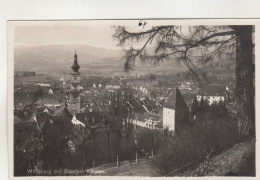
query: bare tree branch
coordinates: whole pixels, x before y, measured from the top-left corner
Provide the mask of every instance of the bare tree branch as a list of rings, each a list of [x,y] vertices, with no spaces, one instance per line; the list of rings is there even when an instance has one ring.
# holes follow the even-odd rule
[[[229,29],[227,32],[228,27],[219,27],[219,31],[217,28],[212,28],[204,26],[189,26],[190,35],[188,37],[179,26],[160,26],[154,27],[149,30],[142,32],[130,32],[125,29],[125,27],[120,26],[116,28],[116,32],[113,37],[119,42],[118,45],[123,47],[126,41],[133,41],[137,42],[142,41],[146,38],[148,38],[140,49],[135,49],[131,46],[130,49],[125,50],[125,56],[126,60],[125,65],[125,70],[127,71],[133,68],[136,59],[138,56],[140,60],[145,61],[153,61],[154,64],[157,64],[165,59],[169,59],[169,57],[174,57],[174,59],[178,61],[182,61],[194,75],[198,81],[203,75],[196,66],[190,59],[188,53],[191,49],[196,48],[202,46],[206,47],[211,46],[215,48],[212,53],[208,54],[201,55],[205,57],[206,62],[214,58],[215,55],[220,51],[223,46],[231,41],[235,36],[235,31]],[[151,44],[155,37],[157,38],[156,47],[153,55],[148,54],[145,50],[149,42]],[[217,37],[226,37],[224,36],[233,36],[227,40],[221,40]]]

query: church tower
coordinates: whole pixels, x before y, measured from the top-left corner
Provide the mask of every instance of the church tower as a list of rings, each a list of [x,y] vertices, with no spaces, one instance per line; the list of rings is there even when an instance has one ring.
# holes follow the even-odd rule
[[[80,110],[80,74],[78,70],[80,69],[80,66],[78,64],[78,60],[77,55],[75,50],[74,61],[74,62],[72,66],[71,65],[72,70],[71,75],[70,95],[70,108],[69,108],[72,113],[74,113]]]

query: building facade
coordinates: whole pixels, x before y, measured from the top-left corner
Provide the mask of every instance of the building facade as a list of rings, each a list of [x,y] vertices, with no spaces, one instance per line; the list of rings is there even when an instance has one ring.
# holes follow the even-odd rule
[[[189,109],[181,93],[177,87],[171,94],[170,97],[166,103],[163,108],[163,129],[168,128],[169,131],[174,132],[178,131],[179,128],[181,128],[181,126],[189,121]]]
[[[220,103],[218,102],[223,101],[223,103],[226,99],[226,88],[225,86],[215,85],[209,85],[201,88],[201,89],[196,96],[198,101],[200,102],[202,98],[206,101],[207,100],[210,106],[211,105],[214,103]]]

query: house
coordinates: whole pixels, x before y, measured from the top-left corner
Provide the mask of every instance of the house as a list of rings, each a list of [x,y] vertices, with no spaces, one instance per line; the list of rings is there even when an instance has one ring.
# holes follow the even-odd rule
[[[71,122],[72,117],[73,117],[70,111],[69,110],[68,106],[65,104],[63,104],[57,109],[51,117],[52,124],[56,126],[58,128],[60,137],[66,137],[69,135],[71,128],[72,130],[73,124]]]
[[[18,116],[14,115],[14,149],[15,151],[19,150],[18,151],[22,150],[24,152],[31,152],[33,147],[31,143],[32,136],[33,137],[37,137],[37,136],[39,133],[39,128],[36,117],[34,114],[33,114],[22,120]]]
[[[49,89],[48,94],[53,95],[53,90],[51,89]]]
[[[107,105],[103,103],[94,103],[92,104],[85,106],[87,107],[82,108],[81,112],[76,112],[73,116],[71,122],[75,125],[80,125],[84,127],[85,127],[85,124],[88,123],[88,125],[93,125],[102,124],[105,117],[106,116],[108,116],[110,110],[108,106],[109,105]]]
[[[56,96],[49,94],[47,95],[45,95],[39,98],[38,99],[34,104],[37,105],[43,105],[47,107],[57,107],[61,106],[61,102]]]
[[[37,86],[48,87],[52,85],[49,84],[44,82],[41,82],[36,84],[34,85]]]
[[[179,129],[181,125],[189,121],[189,109],[183,97],[178,88],[176,88],[176,90],[172,92],[168,100],[164,106],[163,109],[163,128],[168,128],[168,130],[174,132]]]
[[[72,118],[71,122],[73,123],[71,124],[78,125],[82,125],[80,126],[85,127],[85,123],[86,117],[85,113],[75,113]]]
[[[133,99],[129,101],[129,105],[132,110],[137,113],[147,113],[158,112],[160,107],[161,106],[157,106],[155,102],[154,102],[148,98],[146,97],[142,97],[139,99],[135,97]]]
[[[189,82],[185,82],[179,86],[179,89],[186,90],[191,90],[191,83]]]
[[[14,71],[14,76],[15,78],[20,77],[29,77],[36,76],[36,72],[22,71]]]
[[[115,81],[109,83],[107,83],[106,88],[106,89],[112,92],[115,90],[120,89],[120,87],[121,87],[119,82]]]
[[[138,113],[134,113],[133,117],[130,119],[130,123],[137,126],[151,129],[158,129],[156,125],[162,121],[162,116],[157,114],[149,113],[142,114]]]
[[[144,94],[148,94],[148,90],[147,87],[143,86],[139,86],[141,87],[139,88],[142,93]]]
[[[226,93],[226,88],[225,86],[215,85],[208,85],[206,86],[202,86],[196,97],[197,97],[198,102],[199,100],[200,102],[202,98],[208,101],[209,105],[213,104],[214,102],[219,103],[221,101],[225,101]]]
[[[27,95],[20,93],[14,93],[14,108],[22,108],[26,105],[31,104],[34,102],[34,96],[32,95]]]

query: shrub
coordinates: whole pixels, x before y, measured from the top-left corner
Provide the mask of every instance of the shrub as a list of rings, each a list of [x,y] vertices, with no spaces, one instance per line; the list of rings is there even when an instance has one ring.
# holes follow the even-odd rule
[[[221,153],[225,150],[229,148],[233,145],[238,142],[238,134],[235,122],[229,117],[216,119],[212,119],[210,114],[206,113],[203,120],[191,122],[176,133],[172,136],[166,136],[161,133],[161,143],[160,147],[159,154],[155,160],[154,159],[153,167],[163,175],[164,175],[188,164],[194,161],[193,165],[197,165],[205,160]]]

